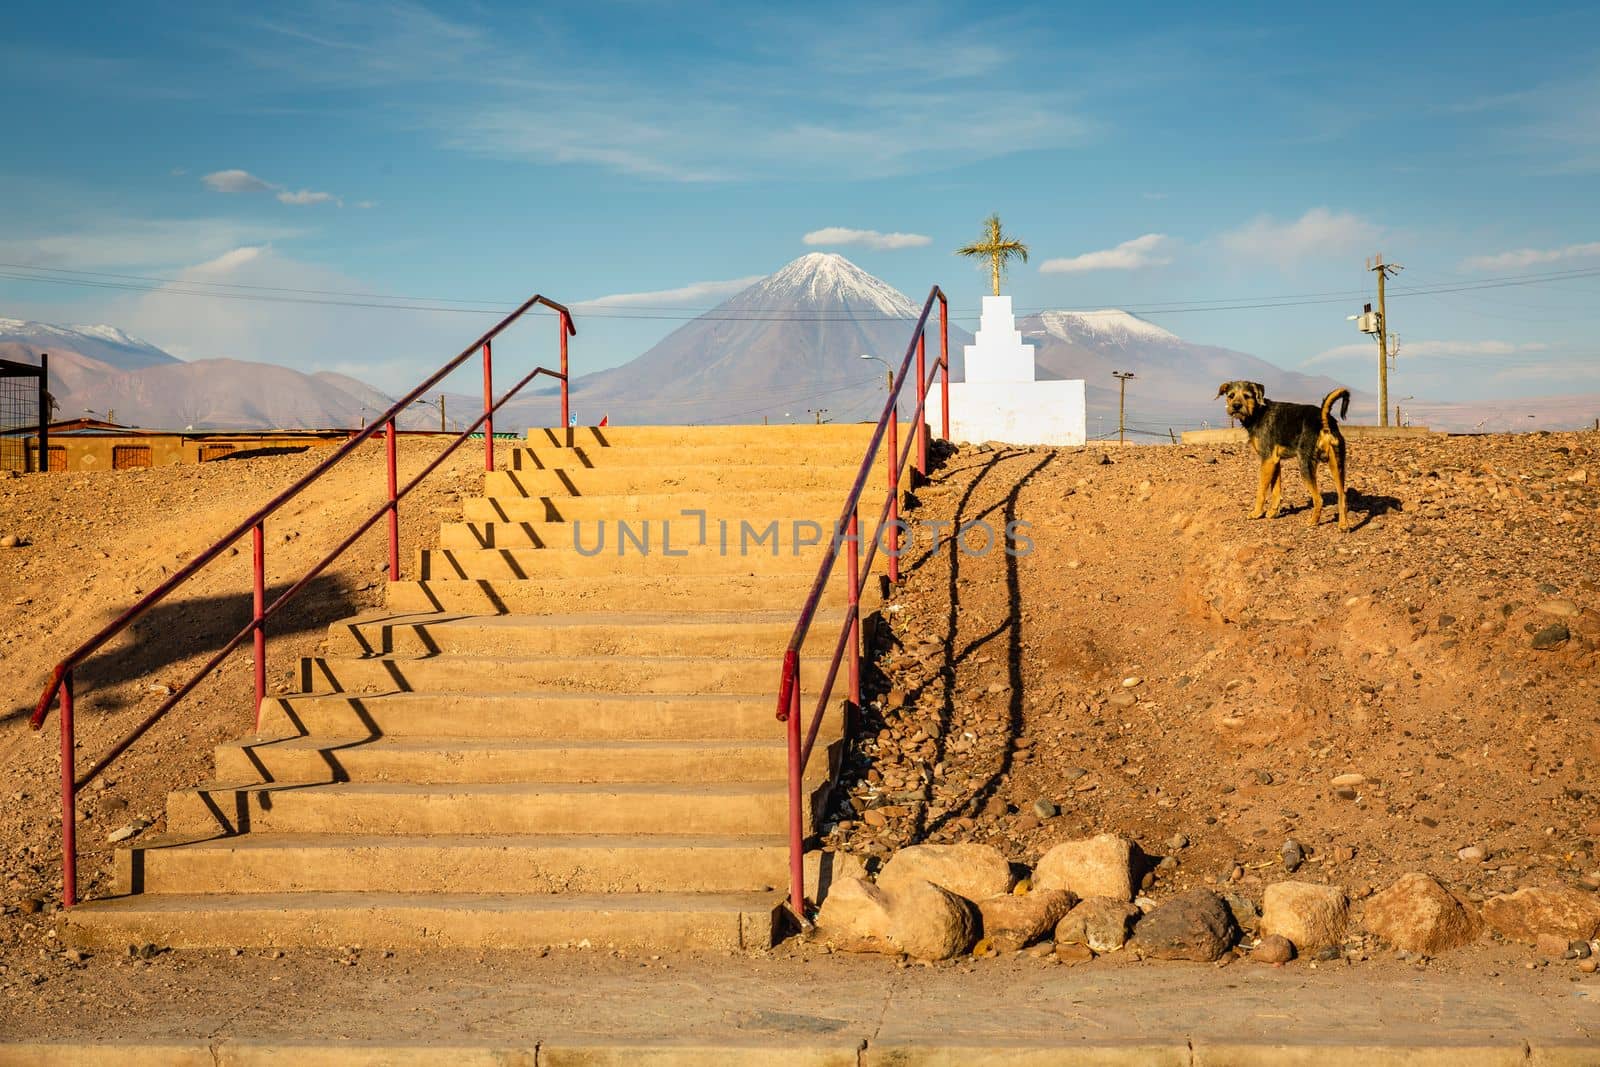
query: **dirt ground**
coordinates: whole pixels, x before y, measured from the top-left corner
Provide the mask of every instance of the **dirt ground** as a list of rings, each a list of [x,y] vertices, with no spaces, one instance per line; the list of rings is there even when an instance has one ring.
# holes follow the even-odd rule
[[[1152,895],[1214,882],[1258,900],[1264,884],[1287,877],[1281,849],[1292,838],[1307,855],[1295,878],[1338,883],[1359,899],[1408,871],[1424,871],[1473,900],[1534,883],[1600,886],[1600,674],[1600,435],[1573,433],[1353,442],[1349,531],[1307,525],[1307,495],[1294,477],[1283,518],[1251,521],[1255,461],[1239,446],[1068,450],[977,447],[956,453],[921,494],[920,520],[1026,522],[1031,554],[971,554],[921,535],[890,617],[894,634],[865,733],[849,760],[850,795],[836,808],[830,846],[873,857],[913,840],[990,842],[1024,865],[1058,841],[1106,831],[1130,835],[1160,865],[1146,883]]]
[[[1255,477],[1242,448],[966,449],[951,456],[909,514],[919,520],[1028,522],[1029,555],[932,550],[924,527],[893,602],[866,729],[852,751],[827,846],[875,857],[912,840],[992,842],[1023,864],[1057,841],[1104,831],[1126,832],[1158,860],[1146,890],[1157,899],[1194,884],[1216,884],[1258,901],[1263,885],[1286,876],[1279,850],[1292,837],[1307,855],[1295,878],[1340,883],[1359,898],[1410,870],[1427,871],[1472,900],[1528,884],[1600,885],[1596,645],[1600,640],[1600,439],[1592,433],[1357,442],[1351,447],[1353,532],[1307,527],[1299,510],[1275,521],[1247,521]],[[837,1005],[839,1019],[889,1011],[863,991],[896,989],[928,1012],[977,985],[1056,1003],[1039,1027],[1073,1016],[1118,1035],[1187,1007],[1219,1032],[1281,1034],[1316,1003],[1329,1007],[1317,1025],[1382,1034],[1398,1008],[1459,1034],[1485,1020],[1538,1017],[1547,1034],[1592,1041],[1600,979],[1489,938],[1436,960],[1404,959],[1356,936],[1338,961],[1281,968],[1142,963],[1113,956],[1076,969],[1026,955],[918,968],[879,958],[844,958],[793,940],[754,958],[628,958],[601,950],[548,955],[167,952],[145,961],[109,951],[74,960],[55,935],[54,900],[59,890],[55,720],[35,735],[24,721],[55,659],[321,457],[305,454],[156,470],[0,480],[0,535],[19,534],[25,546],[0,550],[0,758],[7,768],[0,808],[0,1036],[263,1033],[297,1018],[327,1020],[327,1037],[503,1031],[537,1002],[574,1032],[603,1031],[592,992],[613,1003],[637,987],[676,1004],[706,1002],[661,1031],[688,1034],[711,1017],[737,1032],[775,1033],[820,1025],[796,998]],[[249,582],[247,543],[97,666],[80,702],[80,765],[135,722],[247,618]],[[105,877],[109,833],[137,818],[158,822],[167,789],[208,778],[211,746],[248,728],[249,651],[239,652],[83,797],[81,886],[92,896]],[[347,527],[381,498],[381,448],[370,448],[268,528],[269,584],[282,588],[323,552],[319,528]],[[378,532],[325,575],[274,631],[270,684],[286,687],[295,658],[315,650],[329,621],[381,603],[384,545]],[[480,457],[459,455],[402,511],[405,554],[429,545],[479,483]],[[1130,1012],[1132,998],[1159,986],[1176,996]],[[406,444],[401,467],[418,470],[433,446]],[[1536,650],[1533,636],[1559,622],[1568,636]],[[1232,1006],[1214,1011],[1209,998],[1226,989]],[[492,995],[523,989],[522,1008]]]

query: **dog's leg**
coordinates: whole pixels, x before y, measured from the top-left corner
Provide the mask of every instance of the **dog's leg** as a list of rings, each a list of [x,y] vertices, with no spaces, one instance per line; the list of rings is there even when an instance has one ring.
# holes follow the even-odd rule
[[[1281,513],[1283,481],[1282,461],[1284,457],[1281,452],[1275,451],[1275,457],[1272,467],[1272,497],[1268,517],[1272,519],[1278,518]]]
[[[1314,526],[1319,525],[1323,503],[1318,482],[1314,457],[1310,464],[1302,462],[1301,467],[1301,474],[1310,496],[1311,510],[1309,525]]]
[[[1345,441],[1341,438],[1335,438],[1327,451],[1328,461],[1335,485],[1338,513],[1338,523],[1341,531],[1348,531],[1349,527],[1346,498],[1345,457]]]
[[[1264,461],[1259,471],[1258,492],[1254,509],[1248,518],[1255,519],[1261,518],[1265,515],[1267,494],[1276,478],[1276,474],[1278,467],[1278,460],[1275,454]]]

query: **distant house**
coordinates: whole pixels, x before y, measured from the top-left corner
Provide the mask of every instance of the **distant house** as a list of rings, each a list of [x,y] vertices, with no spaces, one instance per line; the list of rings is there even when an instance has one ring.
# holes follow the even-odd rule
[[[122,470],[191,463],[204,463],[230,457],[337,445],[349,439],[350,430],[181,431],[156,430],[125,426],[95,418],[76,418],[52,423],[48,430],[48,470],[56,471]],[[27,437],[28,470],[37,470],[37,435]]]

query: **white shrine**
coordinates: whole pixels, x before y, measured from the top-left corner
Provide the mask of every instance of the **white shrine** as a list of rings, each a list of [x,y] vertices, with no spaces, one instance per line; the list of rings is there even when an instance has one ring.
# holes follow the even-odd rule
[[[1034,346],[1024,344],[1015,324],[1011,296],[985,296],[975,344],[965,346],[965,381],[950,384],[950,436],[956,442],[978,443],[988,441],[1024,445],[1083,445],[1086,439],[1086,406],[1084,380],[1036,380]]]

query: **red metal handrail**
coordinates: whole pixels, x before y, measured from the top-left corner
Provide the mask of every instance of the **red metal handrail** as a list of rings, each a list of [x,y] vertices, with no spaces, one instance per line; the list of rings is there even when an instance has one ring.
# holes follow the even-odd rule
[[[254,638],[255,725],[258,730],[266,685],[266,623],[383,517],[388,519],[388,573],[391,581],[400,579],[398,503],[480,428],[484,426],[485,470],[494,470],[492,415],[540,374],[559,379],[563,429],[569,420],[568,337],[577,334],[569,309],[537,293],[407,394],[307,474],[272,499],[56,664],[29,724],[39,730],[59,695],[60,709],[63,866],[63,906],[70,907],[77,903],[75,823],[75,796],[177,704],[247,638]],[[89,657],[247,534],[251,535],[253,580],[251,621],[81,777],[75,777],[74,673]],[[314,566],[268,605],[265,600],[265,520],[381,429],[386,439],[386,501]],[[481,350],[484,358],[484,412],[402,488],[397,478],[396,419],[424,393]],[[537,367],[494,401],[492,389],[491,341],[538,304],[557,312],[561,371]]]
[[[926,478],[928,467],[927,389],[936,375],[941,381],[941,438],[949,438],[948,299],[937,285],[929,293],[877,424],[783,656],[776,719],[787,724],[790,873],[790,908],[803,927],[809,923],[805,910],[803,859],[804,840],[803,777],[842,662],[847,655],[851,705],[860,707],[860,597],[886,528],[889,535],[887,572],[891,583],[899,583],[900,523],[898,515],[901,471],[910,457],[917,475]],[[802,735],[800,655],[842,545],[846,545],[848,600],[846,614],[809,724]],[[858,519],[860,499],[880,447],[887,436],[887,493],[864,560],[860,558]],[[898,400],[914,360],[917,401],[912,416],[914,428],[902,450],[898,443]],[[931,373],[925,369],[927,320],[937,299],[940,311],[940,353]]]

